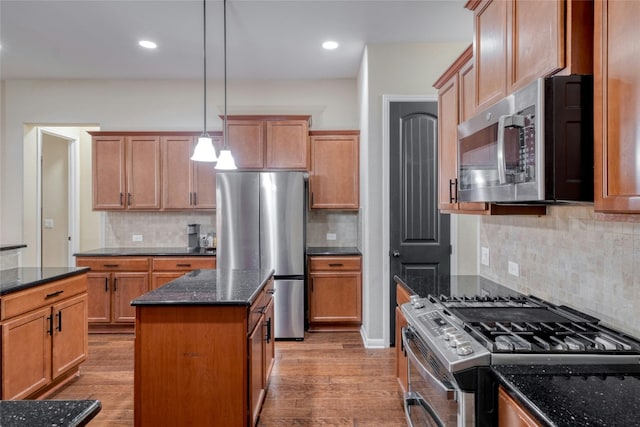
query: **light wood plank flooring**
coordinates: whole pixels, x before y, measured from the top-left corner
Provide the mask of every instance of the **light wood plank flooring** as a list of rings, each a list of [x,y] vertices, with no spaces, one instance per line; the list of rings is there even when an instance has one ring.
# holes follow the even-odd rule
[[[276,345],[276,360],[258,426],[406,426],[402,405],[401,393],[395,377],[395,362],[394,349],[365,349],[359,333],[311,333],[305,335],[305,340],[301,342],[278,341]],[[49,397],[55,399],[99,399],[102,404],[102,410],[90,424],[92,427],[133,425],[133,335],[92,334],[89,338],[89,358],[81,367],[81,376],[65,388]]]

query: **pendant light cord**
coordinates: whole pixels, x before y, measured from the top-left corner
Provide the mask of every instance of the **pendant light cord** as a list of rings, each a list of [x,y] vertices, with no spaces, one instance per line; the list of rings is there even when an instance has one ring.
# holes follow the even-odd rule
[[[207,129],[206,119],[207,115],[207,86],[206,81],[207,73],[206,58],[207,54],[206,49],[206,0],[203,0],[203,63],[203,83],[204,105],[204,115],[203,132],[203,136],[208,136]]]
[[[227,25],[226,0],[223,0],[223,40],[224,72],[224,115],[223,126],[224,148],[228,150],[228,146],[227,111],[227,28],[226,30]]]

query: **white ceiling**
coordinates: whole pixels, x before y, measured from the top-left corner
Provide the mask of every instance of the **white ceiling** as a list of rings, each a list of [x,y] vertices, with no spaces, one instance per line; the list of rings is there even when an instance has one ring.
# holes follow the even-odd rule
[[[0,75],[2,79],[79,78],[201,78],[203,74],[203,2],[197,0],[0,0]],[[306,79],[311,78],[352,78],[356,76],[365,44],[383,43],[472,42],[472,13],[464,8],[465,0],[376,0],[372,1],[356,0],[341,1],[319,0],[227,0],[227,52],[228,78]],[[223,68],[223,1],[207,0],[207,77],[221,77]],[[137,41],[143,38],[151,39],[159,45],[156,50],[148,51],[138,47]],[[336,51],[324,51],[320,45],[327,38],[341,43]]]

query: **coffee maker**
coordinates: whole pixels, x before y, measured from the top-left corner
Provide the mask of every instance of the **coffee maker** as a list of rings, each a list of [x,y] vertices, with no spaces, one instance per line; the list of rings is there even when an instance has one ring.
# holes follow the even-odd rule
[[[191,251],[200,250],[200,224],[187,224],[187,231],[188,245],[187,250]]]

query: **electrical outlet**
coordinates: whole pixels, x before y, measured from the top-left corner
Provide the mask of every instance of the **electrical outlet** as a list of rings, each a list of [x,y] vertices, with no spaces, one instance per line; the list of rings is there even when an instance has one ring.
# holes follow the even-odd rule
[[[53,229],[54,227],[54,220],[50,218],[46,218],[45,220],[44,218],[44,228]]]
[[[139,234],[133,234],[132,237],[132,241],[137,242],[142,242],[143,240],[143,235]]]
[[[481,264],[485,266],[489,266],[490,264],[490,257],[489,248],[487,247],[481,247]]]
[[[337,237],[335,233],[327,233],[326,238],[326,240],[336,240]]]
[[[508,273],[514,276],[519,277],[519,264],[511,261],[508,261]]]

